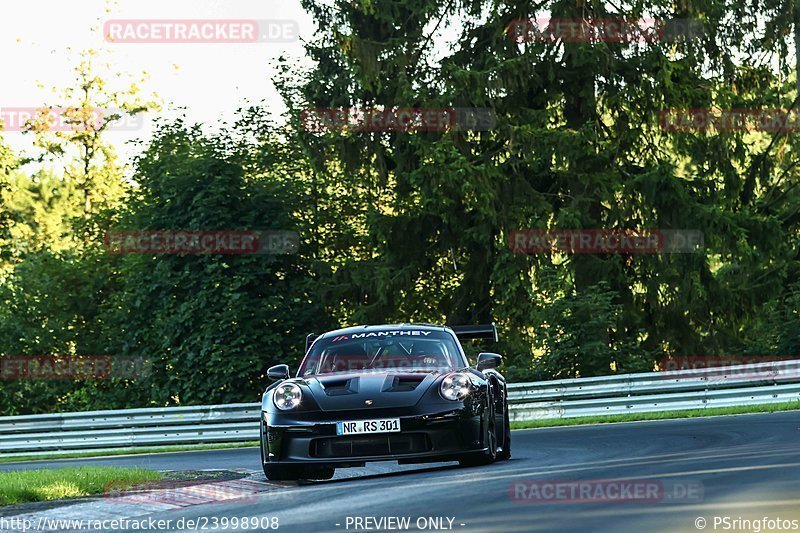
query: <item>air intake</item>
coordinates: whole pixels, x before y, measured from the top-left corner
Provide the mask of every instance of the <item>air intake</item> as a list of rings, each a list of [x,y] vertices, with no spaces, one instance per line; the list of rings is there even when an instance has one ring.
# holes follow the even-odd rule
[[[320,382],[325,392],[329,396],[336,396],[358,393],[358,378],[349,378],[347,379],[329,379]]]
[[[388,376],[383,388],[383,392],[409,392],[414,391],[425,378],[425,375],[411,375],[407,376]]]

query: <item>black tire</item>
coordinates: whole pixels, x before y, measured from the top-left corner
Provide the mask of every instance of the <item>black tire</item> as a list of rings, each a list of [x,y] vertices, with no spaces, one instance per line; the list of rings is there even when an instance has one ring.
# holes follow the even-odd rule
[[[306,478],[304,468],[292,465],[286,465],[264,464],[263,466],[264,474],[268,480],[277,481],[292,481]]]
[[[484,443],[487,449],[486,451],[465,456],[459,459],[460,465],[468,467],[475,466],[483,466],[493,463],[497,457],[497,441],[494,402],[490,394],[488,402],[486,431],[484,435]]]
[[[264,472],[267,479],[274,481],[294,481],[302,479],[317,480],[324,480],[331,479],[335,474],[335,468],[327,466],[310,467],[295,465],[264,464]]]
[[[317,467],[308,471],[308,479],[321,480],[327,480],[333,478],[335,474],[335,468],[328,466],[321,467]]]
[[[497,455],[497,460],[502,461],[511,459],[511,437],[510,420],[508,408],[508,403],[507,399],[505,403],[503,424],[504,428],[504,434],[503,445]]]

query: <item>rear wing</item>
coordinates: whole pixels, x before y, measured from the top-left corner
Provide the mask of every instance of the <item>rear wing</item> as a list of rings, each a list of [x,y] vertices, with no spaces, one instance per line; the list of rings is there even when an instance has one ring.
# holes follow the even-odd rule
[[[479,325],[468,325],[452,326],[450,327],[460,340],[471,339],[492,339],[494,343],[499,341],[497,330],[495,323]]]

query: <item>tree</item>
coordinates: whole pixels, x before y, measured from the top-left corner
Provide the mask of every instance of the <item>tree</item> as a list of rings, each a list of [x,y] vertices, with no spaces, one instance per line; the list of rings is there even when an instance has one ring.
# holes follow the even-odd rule
[[[318,40],[307,48],[316,66],[287,95],[293,109],[328,106],[458,106],[494,109],[498,120],[492,132],[429,134],[351,132],[300,136],[320,182],[335,183],[340,167],[353,184],[349,190],[363,208],[361,234],[371,253],[359,255],[336,269],[356,318],[375,321],[396,317],[445,317],[454,322],[497,320],[507,326],[522,363],[541,339],[531,336],[547,312],[538,295],[562,310],[578,305],[614,306],[615,328],[603,320],[588,322],[572,335],[576,346],[605,346],[613,353],[626,346],[647,359],[665,353],[717,355],[738,348],[742,329],[796,277],[797,182],[794,140],[786,132],[666,131],[659,119],[665,110],[703,107],[792,108],[793,87],[786,83],[791,66],[781,59],[791,29],[788,3],[770,3],[765,10],[723,1],[700,5],[690,3],[618,4],[565,0],[536,4],[520,3],[499,7],[479,0],[459,3],[305,3],[319,22]],[[705,233],[704,253],[644,256],[544,254],[529,258],[511,256],[506,243],[510,231],[521,228],[560,229],[691,229]],[[520,43],[510,39],[506,29],[514,20],[532,18],[544,12],[556,19],[654,18],[702,22],[703,35],[668,35],[660,40],[573,42],[543,39]],[[581,352],[583,372],[605,373],[621,366],[593,361],[595,350]],[[436,22],[459,19],[458,38],[447,44]],[[605,282],[613,300],[594,292]],[[764,57],[752,68],[740,58]],[[437,57],[426,52],[437,45],[446,52]],[[768,23],[762,38],[758,24],[762,17]],[[547,344],[545,352],[560,349],[557,344]]]
[[[14,255],[11,228],[13,224],[13,219],[8,204],[11,187],[11,182],[15,174],[18,162],[11,149],[4,143],[2,138],[0,138],[0,280],[9,267]]]
[[[115,257],[113,271],[118,286],[108,303],[106,336],[117,354],[153,359],[153,372],[148,382],[150,402],[157,405],[237,402],[255,400],[266,384],[266,368],[277,363],[297,364],[303,352],[301,340],[317,326],[328,326],[322,306],[315,297],[301,246],[301,255],[122,255]],[[276,139],[256,113],[244,117],[234,128],[209,137],[180,121],[161,127],[149,147],[137,161],[134,178],[140,187],[121,217],[120,230],[297,230],[299,225],[292,202],[294,195],[294,169],[282,159],[275,159]]]
[[[137,84],[122,88],[109,86],[95,61],[100,53],[86,51],[76,69],[76,85],[65,89],[60,104],[45,108],[28,124],[26,133],[34,135],[34,152],[17,160],[9,156],[3,145],[0,155],[0,188],[3,270],[0,274],[0,355],[19,357],[44,355],[64,357],[110,355],[108,342],[101,334],[102,317],[100,312],[113,284],[102,250],[102,229],[107,227],[129,186],[123,180],[123,169],[107,136],[116,119],[133,116],[151,107],[153,103],[142,99]],[[3,384],[4,402],[0,409],[8,414],[62,410],[99,408],[143,400],[125,379],[106,382],[59,380],[14,380]],[[36,170],[29,171],[28,163],[38,163]]]
[[[139,115],[159,108],[156,94],[145,98],[139,85],[148,79],[144,72],[140,80],[130,79],[121,83],[110,83],[111,67],[107,60],[103,60],[103,51],[87,50],[80,53],[80,61],[76,67],[74,84],[65,88],[58,104],[45,107],[30,123],[27,131],[35,136],[34,144],[40,152],[28,160],[45,161],[58,164],[64,174],[60,178],[72,208],[79,208],[82,216],[75,220],[82,246],[102,240],[103,229],[110,223],[105,218],[124,201],[129,186],[123,178],[124,169],[118,160],[116,151],[107,138],[109,132],[127,122],[133,124]],[[63,127],[53,127],[53,122],[63,122]],[[121,78],[117,72],[114,77]]]

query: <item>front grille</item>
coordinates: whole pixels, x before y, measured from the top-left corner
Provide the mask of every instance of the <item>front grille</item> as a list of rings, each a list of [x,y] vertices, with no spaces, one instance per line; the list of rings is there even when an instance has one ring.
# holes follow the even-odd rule
[[[421,433],[393,433],[376,435],[339,437],[314,439],[311,443],[310,452],[311,457],[326,458],[339,458],[420,453],[431,451],[431,445],[427,434]]]

